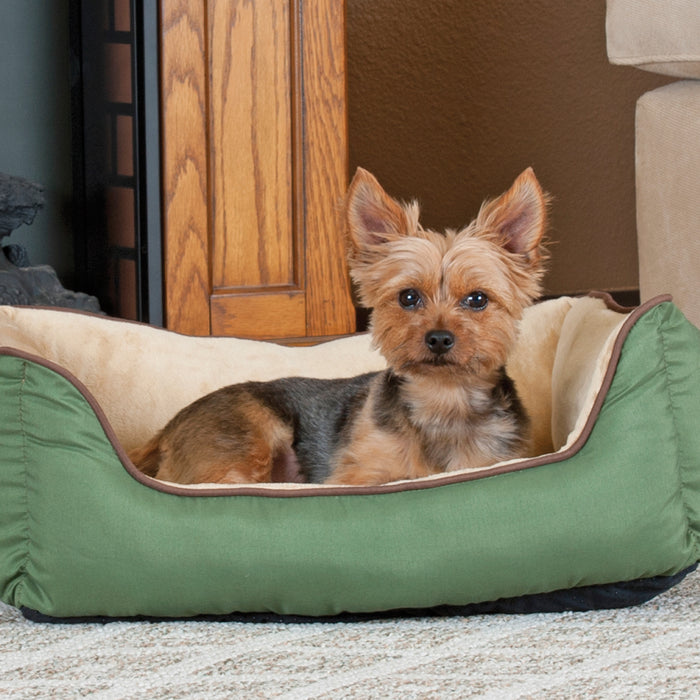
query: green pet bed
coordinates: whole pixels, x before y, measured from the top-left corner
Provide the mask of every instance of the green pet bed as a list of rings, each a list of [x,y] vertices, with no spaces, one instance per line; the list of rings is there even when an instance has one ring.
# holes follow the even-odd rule
[[[0,306],[0,598],[35,619],[223,617],[229,619],[275,615],[309,617],[553,610],[619,606],[642,602],[679,581],[700,560],[700,333],[665,296],[630,312],[601,297],[545,301],[527,310],[509,368],[532,420],[537,454],[474,472],[457,472],[374,487],[289,484],[185,486],[157,481],[137,472],[126,456],[192,399],[227,383],[284,376],[348,376],[384,366],[364,334],[303,349],[228,338],[193,338],[139,324],[63,310]]]

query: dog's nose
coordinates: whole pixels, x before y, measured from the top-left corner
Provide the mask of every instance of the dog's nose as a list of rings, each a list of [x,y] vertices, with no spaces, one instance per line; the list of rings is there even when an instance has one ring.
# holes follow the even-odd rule
[[[450,351],[455,343],[455,338],[454,334],[446,330],[431,330],[425,334],[425,342],[429,350],[436,355],[441,355]]]

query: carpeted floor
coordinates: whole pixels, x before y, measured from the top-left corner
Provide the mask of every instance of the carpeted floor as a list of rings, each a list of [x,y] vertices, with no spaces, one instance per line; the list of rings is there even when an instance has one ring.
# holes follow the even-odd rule
[[[582,613],[406,619],[334,624],[314,623],[302,625],[188,622],[45,625],[26,621],[16,610],[0,603],[0,696],[11,698],[186,698],[191,699],[246,698],[519,698],[700,698],[700,569],[675,588],[640,608]]]

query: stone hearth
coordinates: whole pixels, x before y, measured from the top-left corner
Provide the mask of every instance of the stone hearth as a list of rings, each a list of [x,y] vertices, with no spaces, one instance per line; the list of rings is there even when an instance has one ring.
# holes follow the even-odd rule
[[[0,304],[19,305],[36,305],[74,308],[96,312],[100,311],[98,300],[94,297],[80,292],[74,292],[64,288],[52,267],[48,265],[31,265],[26,249],[18,243],[3,245],[0,249]],[[43,188],[39,185],[23,178],[0,173],[0,242],[22,224],[30,225],[45,202]]]

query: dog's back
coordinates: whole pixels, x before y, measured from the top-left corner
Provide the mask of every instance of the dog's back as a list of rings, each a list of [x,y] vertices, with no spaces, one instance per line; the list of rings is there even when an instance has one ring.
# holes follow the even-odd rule
[[[130,452],[130,460],[146,475],[166,480],[193,483],[206,481],[243,483],[261,480],[276,480],[297,481],[321,483],[329,476],[332,456],[343,439],[343,428],[366,399],[371,380],[378,373],[369,373],[349,378],[321,379],[294,377],[262,382],[249,382],[225,387],[202,398],[184,409],[158,434],[144,445]],[[264,479],[255,478],[256,465],[265,475]],[[234,427],[223,429],[222,422],[228,422]],[[255,415],[251,416],[251,403],[256,405]],[[264,427],[259,438],[255,437],[255,431]],[[235,480],[228,477],[232,472],[238,476]],[[249,474],[250,478],[241,478],[241,474]]]

